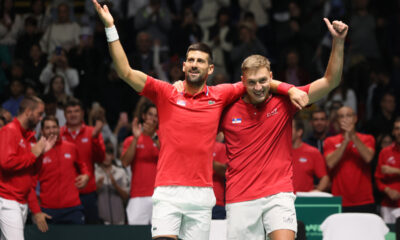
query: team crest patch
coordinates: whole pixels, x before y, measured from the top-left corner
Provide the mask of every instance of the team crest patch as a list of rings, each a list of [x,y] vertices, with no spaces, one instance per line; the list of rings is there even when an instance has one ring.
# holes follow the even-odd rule
[[[232,124],[238,124],[242,123],[242,119],[240,118],[236,118],[236,117],[232,119]]]
[[[387,163],[394,164],[396,163],[394,156],[392,156],[387,159]]]
[[[182,100],[178,100],[177,103],[178,105],[182,106],[186,106],[186,101]]]
[[[26,148],[26,147],[25,143],[23,139],[21,139],[19,143],[19,146],[23,147],[21,148]]]
[[[210,101],[209,99],[208,104],[211,105],[215,104],[215,101],[211,100]]]
[[[86,143],[90,140],[87,138],[82,138],[81,142],[84,143]]]
[[[308,161],[307,158],[303,158],[303,157],[299,159],[299,162],[304,163],[306,163]]]
[[[43,164],[47,164],[52,162],[51,158],[47,157],[45,157],[42,161]]]
[[[64,156],[65,158],[70,159],[71,158],[71,154],[69,153],[65,153]]]

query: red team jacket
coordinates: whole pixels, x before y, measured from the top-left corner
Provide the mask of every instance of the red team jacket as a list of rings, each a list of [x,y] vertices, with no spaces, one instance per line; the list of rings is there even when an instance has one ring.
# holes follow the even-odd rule
[[[90,174],[86,165],[78,155],[78,150],[75,144],[66,141],[58,140],[56,144],[53,148],[43,155],[42,165],[37,178],[40,184],[40,194],[41,206],[45,208],[57,209],[77,206],[81,204],[79,197],[79,191],[75,185],[75,179],[78,174],[76,170],[78,168],[80,174]],[[36,183],[29,195],[28,203],[31,210],[34,214],[41,211],[35,189]]]
[[[88,126],[83,123],[80,129],[76,134],[75,139],[66,126],[61,127],[60,135],[62,139],[73,143],[77,146],[78,150],[79,157],[85,162],[90,174],[89,175],[89,181],[86,187],[80,190],[80,193],[87,194],[96,191],[96,184],[94,176],[94,163],[96,162],[100,163],[104,161],[105,157],[105,147],[102,135],[100,133],[97,138],[92,138],[93,127]]]
[[[16,201],[23,204],[27,203],[28,194],[32,186],[34,176],[40,168],[41,162],[31,151],[31,147],[36,141],[33,131],[25,130],[16,117],[12,122],[0,129],[0,197],[7,199]]]

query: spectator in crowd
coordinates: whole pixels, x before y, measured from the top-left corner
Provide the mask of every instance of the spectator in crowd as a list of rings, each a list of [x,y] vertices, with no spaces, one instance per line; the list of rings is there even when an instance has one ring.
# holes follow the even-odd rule
[[[131,183],[130,198],[126,209],[128,220],[128,224],[133,225],[147,225],[151,224],[152,212],[152,198],[157,168],[157,164],[159,152],[159,144],[156,132],[158,124],[158,119],[157,110],[154,104],[146,103],[139,108],[141,108],[140,121],[135,117],[132,124],[132,130],[133,136],[126,138],[123,144],[122,161],[123,166],[126,167],[130,166],[132,174]]]
[[[15,58],[22,59],[25,63],[29,58],[29,52],[33,44],[38,44],[41,37],[41,34],[38,32],[37,27],[37,21],[34,17],[29,17],[25,19],[24,28],[22,32],[19,36],[16,43],[15,52],[14,54]]]
[[[296,86],[302,86],[308,84],[310,81],[307,71],[301,67],[299,65],[299,54],[295,49],[291,49],[287,54],[286,57],[286,66],[285,70],[278,75],[278,79],[279,79],[290,84],[292,84]]]
[[[37,83],[40,84],[40,89],[43,89],[43,86],[39,79],[42,72],[45,67],[46,67],[47,63],[47,59],[45,54],[41,51],[40,46],[39,44],[32,44],[29,49],[28,52],[28,57],[24,62],[24,74],[26,77],[31,79]]]
[[[56,117],[58,122],[58,125],[61,127],[65,125],[66,121],[64,111],[64,109],[59,107],[57,100],[57,99],[54,95],[50,94],[48,94],[43,96],[43,100],[45,104],[45,115],[47,116],[51,115]]]
[[[389,224],[394,224],[399,216],[400,218],[400,118],[397,118],[394,122],[393,131],[393,135],[395,140],[394,143],[382,149],[379,155],[379,159],[377,167],[375,173],[376,182],[379,190],[384,193],[384,196],[381,203],[381,215],[385,222]]]
[[[56,137],[52,136],[48,138],[42,137],[36,143],[33,130],[42,118],[44,111],[44,103],[38,98],[35,97],[31,98],[26,98],[21,101],[17,117],[10,123],[0,129],[0,166],[1,170],[0,179],[0,228],[2,235],[2,239],[24,240],[24,225],[27,217],[28,209],[27,205],[28,195],[34,182],[33,179],[40,167],[40,156],[51,149],[56,141]]]
[[[106,142],[110,142],[114,149],[118,148],[117,147],[117,139],[114,135],[110,127],[107,122],[105,109],[97,102],[93,102],[92,106],[89,112],[88,119],[88,125],[91,126],[95,126],[96,122],[96,121],[100,120],[103,124],[102,130],[101,132],[105,143]]]
[[[49,93],[50,84],[51,80],[57,75],[63,76],[64,81],[64,86],[65,94],[70,95],[68,96],[73,96],[73,90],[79,83],[79,77],[77,69],[70,67],[68,58],[66,50],[61,48],[57,47],[52,55],[51,59],[49,61],[46,66],[43,70],[40,75],[40,81],[45,87],[45,93]]]
[[[218,1],[210,0],[202,0],[197,13],[198,22],[202,29],[207,29],[207,28],[212,26],[213,25],[217,22],[217,18],[218,10],[223,7],[229,7],[231,3],[231,0],[216,0]],[[194,8],[192,9],[196,9],[198,8]]]
[[[16,44],[16,39],[17,41],[19,27],[17,26],[21,25],[21,18],[17,17],[13,0],[1,0],[0,3],[0,45],[13,46]]]
[[[15,79],[17,80],[13,80],[10,84],[10,98],[2,104],[2,107],[11,113],[13,117],[17,115],[20,103],[24,97],[24,89],[25,87],[22,81]]]
[[[328,135],[329,125],[329,121],[327,113],[323,110],[321,109],[317,109],[311,113],[311,117],[310,124],[311,122],[312,133],[305,140],[306,143],[314,147],[316,147],[323,155],[323,143],[325,139],[329,134]]]
[[[26,21],[27,18],[33,18],[36,20],[37,24],[38,31],[41,35],[42,34],[44,33],[49,23],[49,20],[45,13],[46,9],[45,2],[45,0],[31,0],[30,3],[30,12],[26,13],[23,17]]]
[[[191,44],[199,42],[203,39],[203,31],[200,26],[197,22],[196,16],[193,10],[190,6],[186,6],[183,10],[183,14],[182,19],[177,25],[172,26],[171,33],[169,36],[169,44],[171,47],[170,51],[172,55],[177,54],[180,58],[184,58],[186,53],[186,47]]]
[[[129,59],[130,64],[136,68],[146,73],[151,74],[149,73],[154,73],[154,67],[153,63],[154,63],[152,47],[153,44],[152,35],[146,32],[139,32],[137,35],[136,39],[136,43],[137,51],[133,52],[133,54],[128,57]]]
[[[390,92],[386,92],[382,97],[380,101],[380,107],[377,113],[372,116],[370,121],[367,124],[366,129],[368,133],[373,135],[378,141],[383,134],[392,133],[393,123],[396,118],[397,113],[396,112],[396,96]]]
[[[62,108],[63,108],[68,101],[68,100],[72,98],[71,96],[66,93],[65,88],[65,80],[63,76],[61,75],[56,75],[54,76],[53,76],[51,80],[50,79],[48,94],[54,96],[57,100],[57,105]]]
[[[345,106],[337,110],[337,119],[342,133],[325,139],[324,144],[324,154],[326,161],[332,180],[332,188],[331,190],[333,195],[342,197],[343,212],[367,212],[372,213],[376,212],[372,190],[371,168],[370,164],[373,158],[375,150],[375,140],[373,136],[356,132],[355,127],[357,120],[356,114],[352,108]]]
[[[302,136],[304,132],[304,124],[300,118],[294,118],[292,124],[292,147],[293,169],[293,183],[294,191],[297,192],[323,191],[327,191],[330,183],[329,177],[327,173],[327,170],[324,157],[321,154],[316,148],[309,145],[302,141]],[[318,184],[314,187],[314,180],[315,176],[318,180]]]
[[[248,22],[241,22],[239,28],[239,44],[234,46],[231,52],[231,58],[233,66],[234,71],[233,80],[235,82],[240,81],[240,74],[241,76],[240,68],[241,64],[245,58],[253,54],[259,54],[264,56],[267,55],[267,50],[263,44],[256,36],[256,26]]]
[[[233,47],[233,42],[235,34],[233,28],[230,23],[230,14],[228,8],[222,8],[218,10],[217,18],[217,22],[206,30],[203,38],[203,42],[207,43],[211,47],[214,59],[215,71],[214,75],[220,73],[227,74],[229,65],[230,53]]]
[[[65,112],[66,124],[61,130],[60,134],[63,140],[64,140],[74,143],[79,146],[78,151],[78,155],[86,164],[89,170],[89,181],[86,187],[80,190],[80,196],[81,202],[84,207],[85,222],[91,224],[98,223],[98,213],[97,202],[96,185],[94,173],[94,163],[96,162],[100,163],[104,161],[105,155],[105,147],[101,131],[104,123],[100,119],[96,120],[94,127],[88,126],[84,123],[84,110],[80,101],[76,99],[71,99],[66,104],[64,110]]]
[[[29,195],[29,207],[33,214],[34,221],[40,231],[45,232],[49,229],[47,223],[56,224],[84,224],[83,206],[81,204],[79,197],[79,189],[85,187],[89,179],[89,172],[84,162],[78,155],[77,145],[60,139],[60,130],[57,118],[51,115],[47,115],[41,122],[41,133],[46,139],[54,135],[57,139],[56,144],[47,152],[43,155],[40,169],[37,175]],[[36,187],[38,183],[40,187],[39,196],[36,196]]]
[[[38,91],[40,90],[39,89],[37,83],[32,80],[33,79],[26,78],[24,81],[25,85],[25,88],[24,95],[26,97],[38,96],[42,93]]]
[[[114,149],[110,144],[106,149],[106,156],[104,162],[99,164],[96,168],[95,172],[97,189],[98,199],[99,217],[102,222],[107,225],[112,224],[117,225],[121,225],[125,224],[125,209],[124,205],[129,198],[129,179],[124,169],[114,165],[113,162],[115,158]]]
[[[348,84],[344,79],[341,84],[333,91],[329,94],[325,100],[325,110],[329,110],[334,101],[339,101],[344,105],[342,106],[347,106],[354,110],[357,114],[357,98],[356,94],[353,89],[348,88]]]
[[[80,26],[76,23],[70,21],[70,6],[66,3],[60,3],[57,8],[57,20],[53,23],[48,26],[40,41],[40,45],[43,52],[44,52],[50,55],[58,48],[64,49],[68,51],[73,47],[79,45]]]
[[[159,0],[149,0],[148,4],[140,9],[137,13],[136,17],[134,22],[136,31],[142,31],[146,32],[151,35],[154,39],[158,39],[161,41],[161,45],[164,46],[168,45],[168,32],[171,28],[171,18],[170,14],[169,9],[165,7],[161,7],[163,1]]]
[[[223,142],[224,139],[222,131],[217,135],[217,139],[214,145],[213,156],[213,188],[216,199],[216,204],[212,210],[212,219],[226,219],[225,200],[225,174],[227,166],[228,159],[226,153],[226,148]]]

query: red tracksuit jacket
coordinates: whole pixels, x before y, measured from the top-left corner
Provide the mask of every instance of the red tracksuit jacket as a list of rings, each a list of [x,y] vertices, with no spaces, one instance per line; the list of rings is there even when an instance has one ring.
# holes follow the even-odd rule
[[[92,138],[93,127],[82,124],[80,129],[75,138],[71,134],[66,126],[61,127],[60,135],[62,139],[73,143],[77,146],[78,150],[78,154],[81,159],[85,162],[90,174],[89,175],[89,181],[86,187],[79,192],[85,194],[96,191],[96,184],[94,176],[94,162],[99,162],[100,163],[104,161],[105,157],[105,147],[103,138],[100,132],[97,138]]]
[[[40,168],[41,163],[40,158],[37,158],[31,151],[31,147],[36,141],[34,136],[35,132],[23,128],[16,117],[12,122],[0,129],[0,197],[11,200],[14,200],[20,203],[25,204],[28,198],[28,194],[34,182],[34,176]]]
[[[58,140],[56,144],[53,148],[43,155],[42,165],[36,180],[40,183],[40,198],[42,207],[47,208],[55,209],[72,207],[80,205],[79,191],[75,185],[75,178],[78,176],[77,169],[79,169],[79,174],[90,174],[86,165],[78,155],[78,150],[75,144],[66,141]],[[36,183],[29,194],[29,207],[34,214],[41,211],[35,190],[36,188]]]

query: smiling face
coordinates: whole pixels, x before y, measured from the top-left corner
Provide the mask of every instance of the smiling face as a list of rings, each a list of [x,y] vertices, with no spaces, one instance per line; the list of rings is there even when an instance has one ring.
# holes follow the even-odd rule
[[[208,75],[212,74],[214,67],[214,65],[209,63],[209,55],[206,53],[201,51],[195,50],[187,52],[187,60],[183,63],[183,71],[185,74],[185,79],[189,85],[196,86],[200,86],[204,84],[208,77]]]
[[[266,68],[257,68],[259,69],[250,70],[242,76],[242,79],[246,88],[247,94],[246,98],[253,104],[256,104],[264,102],[269,95],[270,85],[270,84],[272,77],[272,73]]]

